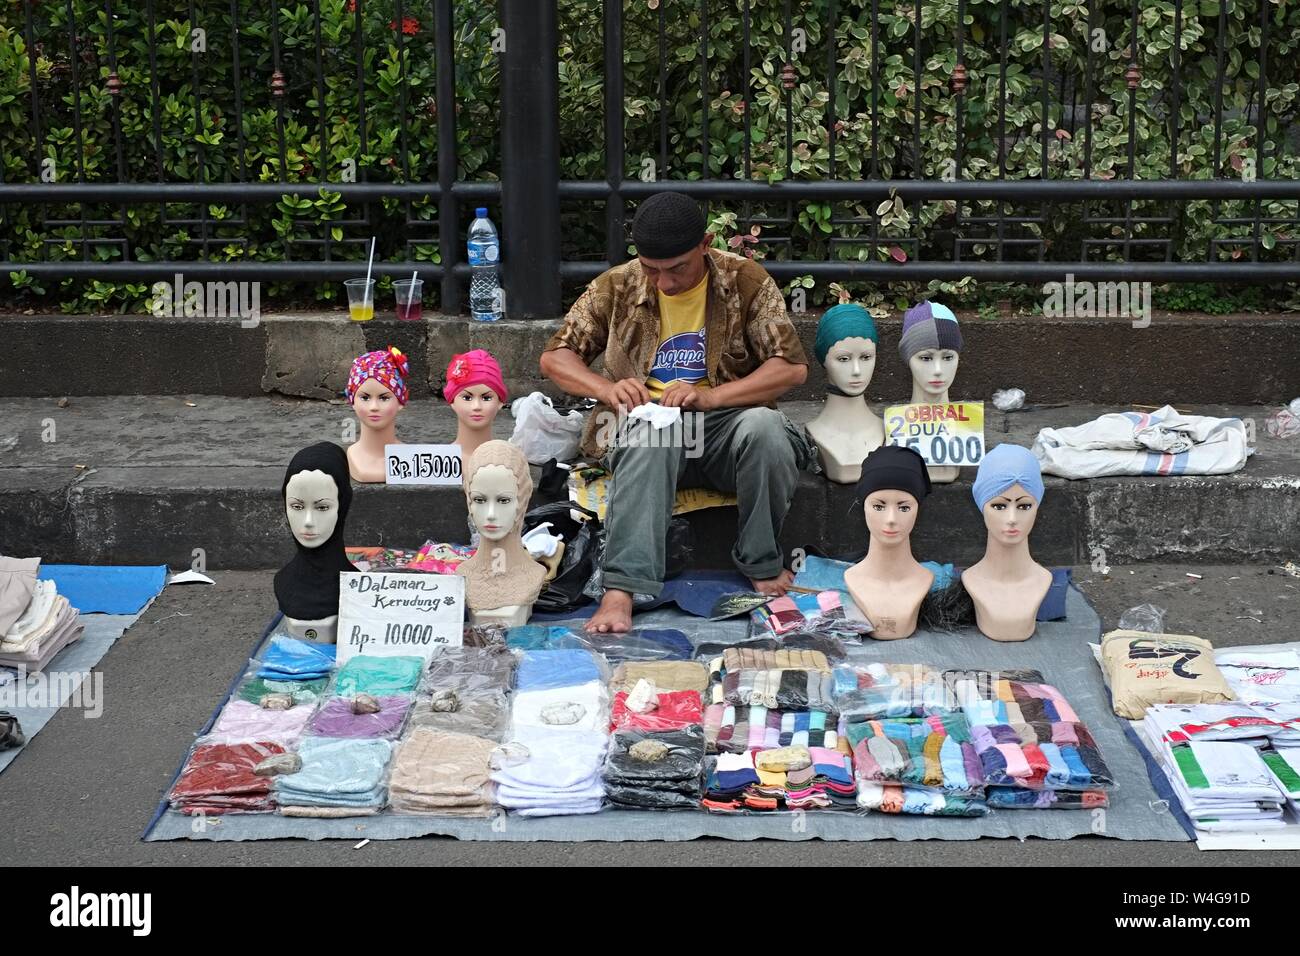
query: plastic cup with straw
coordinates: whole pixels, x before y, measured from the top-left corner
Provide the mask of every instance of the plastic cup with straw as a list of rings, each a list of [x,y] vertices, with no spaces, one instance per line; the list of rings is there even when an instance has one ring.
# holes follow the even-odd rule
[[[362,279],[354,279],[348,280],[344,283],[348,296],[350,318],[354,321],[367,321],[374,318],[374,303],[372,271],[376,240],[373,236],[371,245],[366,277]]]
[[[422,280],[418,280],[418,270],[415,270],[410,280],[400,280],[394,283],[397,317],[401,320],[418,321],[422,316]]]

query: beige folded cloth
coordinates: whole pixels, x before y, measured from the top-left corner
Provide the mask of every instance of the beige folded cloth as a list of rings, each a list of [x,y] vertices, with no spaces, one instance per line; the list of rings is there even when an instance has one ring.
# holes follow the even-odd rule
[[[41,558],[17,558],[0,556],[0,635],[4,635],[15,622],[20,618],[31,602],[37,581],[37,577]]]
[[[305,806],[284,806],[277,809],[282,816],[297,817],[326,818],[339,818],[378,815],[379,809],[375,807],[327,807]]]
[[[485,815],[490,812],[492,797],[490,755],[499,744],[486,738],[419,727],[397,746],[389,782],[390,805],[397,812],[425,812],[452,815]]]
[[[724,669],[729,673],[744,670],[779,670],[783,669],[812,670],[828,673],[832,670],[824,653],[816,650],[796,649],[783,649],[774,651],[729,647],[724,649],[723,658]]]
[[[703,663],[696,661],[653,661],[649,662],[623,662],[616,668],[610,685],[611,693],[630,692],[639,680],[644,679],[653,683],[657,692],[694,691],[703,694],[708,686],[708,671]]]

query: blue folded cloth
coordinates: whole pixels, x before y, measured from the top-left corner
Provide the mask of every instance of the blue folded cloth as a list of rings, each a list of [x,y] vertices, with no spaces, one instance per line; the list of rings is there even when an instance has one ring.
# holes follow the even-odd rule
[[[287,636],[277,636],[272,638],[262,655],[258,675],[263,678],[301,680],[313,679],[328,675],[332,671],[335,661],[336,645],[315,643]]]
[[[386,769],[394,747],[391,741],[379,739],[306,738],[297,750],[302,760],[302,768],[298,773],[276,776],[274,787],[277,802],[284,805],[368,807],[382,805],[386,798]]]
[[[550,689],[575,686],[601,680],[605,678],[594,654],[584,649],[557,649],[553,650],[529,650],[523,652],[516,678],[516,690],[521,691]]]

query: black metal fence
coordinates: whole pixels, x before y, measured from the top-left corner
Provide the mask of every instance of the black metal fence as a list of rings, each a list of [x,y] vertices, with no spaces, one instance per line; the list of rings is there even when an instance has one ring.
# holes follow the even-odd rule
[[[27,90],[7,108],[24,111],[36,148],[21,161],[29,176],[0,173],[0,272],[56,279],[156,280],[172,277],[294,281],[338,280],[356,275],[358,253],[381,223],[380,206],[397,206],[401,252],[375,264],[378,275],[408,275],[413,265],[439,285],[442,311],[460,311],[468,269],[460,252],[469,208],[501,204],[506,304],[512,319],[560,315],[564,285],[579,285],[628,256],[627,220],[636,201],[667,186],[735,210],[738,233],[758,225],[767,269],[781,281],[808,274],[820,281],[998,280],[1037,283],[1061,278],[1242,283],[1300,282],[1300,160],[1295,140],[1296,85],[1282,83],[1298,43],[1284,5],[1252,0],[1253,69],[1224,40],[1241,4],[1217,3],[1217,22],[1192,0],[1128,5],[1128,33],[1093,43],[1092,23],[1115,22],[1115,8],[1077,4],[1087,17],[1080,57],[1059,54],[1061,4],[982,3],[998,35],[968,33],[965,19],[975,0],[820,0],[792,5],[791,0],[607,0],[602,8],[604,178],[564,179],[561,174],[560,12],[553,0],[500,0],[499,179],[462,177],[464,120],[458,127],[458,30],[465,20],[452,1],[311,0],[269,6],[266,29],[250,29],[244,0],[177,3],[104,0],[95,23],[79,22],[70,0],[53,16],[34,0],[22,0],[20,29],[26,51]],[[355,100],[360,142],[387,137],[393,150],[386,177],[364,164],[353,181],[320,175],[339,117],[327,110],[325,93],[342,85]],[[176,55],[165,33],[201,20],[226,26],[190,56],[194,116],[181,145],[163,127],[174,102],[159,86],[160,57]],[[277,261],[211,253],[248,248],[248,207],[313,199],[328,189],[309,230],[287,229]],[[685,23],[697,39],[700,124],[680,123],[671,98],[682,82],[668,48]],[[190,254],[159,255],[132,242],[133,209],[156,207]],[[354,75],[331,74],[336,41],[322,32],[323,4],[345,4],[357,22],[350,41]],[[363,41],[362,17],[378,6],[391,13],[396,56],[379,70]],[[562,207],[603,208],[604,242],[574,242],[562,233]],[[628,148],[628,99],[634,95],[652,103],[655,147],[633,155]],[[436,122],[436,182],[422,170],[408,117],[418,105]],[[403,39],[408,16],[434,36],[431,93]],[[792,234],[802,206],[821,206],[827,241],[816,256]],[[17,262],[12,231],[20,211],[43,231],[46,254]],[[934,59],[929,29],[954,6],[955,62]],[[628,53],[657,58],[657,89],[626,89]],[[780,60],[755,57],[758,14],[781,21]],[[1169,140],[1168,162],[1154,171],[1137,150],[1143,131],[1155,127]],[[1216,91],[1212,111],[1188,110],[1181,93],[1192,70]],[[152,169],[128,159],[127,122],[141,122],[152,148]],[[630,14],[648,21],[658,49],[628,51],[624,34]],[[785,122],[761,131],[765,160],[755,161],[754,105],[761,97]],[[48,177],[49,133],[58,125],[72,168]],[[869,88],[869,110],[839,115],[849,70],[856,90]],[[1127,141],[1120,162],[1094,169],[1094,143]],[[315,125],[319,155],[296,150],[287,129]],[[1161,85],[1148,88],[1153,36],[1174,38],[1158,63]],[[951,130],[952,152],[939,158],[925,135],[936,122]],[[215,162],[215,124],[237,140],[233,161]],[[719,17],[738,28],[724,55],[709,47]],[[214,55],[229,77],[218,96],[203,93]],[[372,114],[377,99],[396,106],[396,128],[377,128]],[[1185,61],[1183,35],[1193,24],[1208,55]],[[1028,74],[1008,53],[1017,43],[1042,55]],[[812,10],[823,25],[818,46],[795,14]],[[1195,210],[1204,240],[1189,254],[1186,231]],[[1036,88],[1036,110],[1008,113],[1028,87]],[[1117,104],[1098,108],[1098,90],[1124,84]],[[721,54],[734,89],[712,87]],[[253,146],[263,149],[269,176],[249,167]],[[144,62],[125,63],[128,23],[135,26],[133,57]],[[723,143],[708,111],[727,111]],[[163,163],[180,149],[188,177]],[[699,148],[681,160],[683,138],[698,137]],[[883,121],[884,110],[911,102],[913,108]],[[863,135],[848,148],[839,139],[852,127]],[[817,113],[813,137],[796,120]],[[887,67],[898,71],[892,88],[879,81]],[[1068,220],[1071,242],[1052,236]],[[128,67],[148,83],[123,82]],[[250,119],[250,103],[272,111]],[[159,5],[189,18],[164,18]]]

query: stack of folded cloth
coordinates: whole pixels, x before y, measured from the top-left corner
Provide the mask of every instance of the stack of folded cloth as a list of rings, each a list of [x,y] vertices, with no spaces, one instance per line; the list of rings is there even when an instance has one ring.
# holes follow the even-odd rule
[[[395,812],[477,817],[489,816],[493,805],[490,756],[497,743],[486,738],[459,733],[451,733],[429,728],[416,728],[397,745],[389,781],[390,806]]]
[[[703,709],[699,692],[693,691],[662,692],[653,695],[651,708],[641,713],[628,708],[628,692],[620,691],[614,697],[611,713],[610,730],[673,731],[700,724],[703,717]]]
[[[1081,722],[1063,695],[1036,671],[981,672],[977,671],[947,671],[945,679],[966,718],[993,804],[1002,807],[1073,808],[1077,804],[1105,806],[1115,781],[1087,727]],[[1031,791],[1053,791],[1077,794],[1077,798],[1029,802],[1029,797],[993,795],[998,786]]]
[[[773,600],[751,612],[752,630],[756,633],[767,633],[783,640],[798,634],[815,634],[859,640],[872,632],[873,627],[852,602],[845,606],[843,593],[832,588],[813,593],[791,593]]]
[[[603,801],[602,771],[609,737],[603,730],[560,730],[516,725],[510,739],[501,750],[502,756],[491,776],[497,787],[497,802],[523,816],[573,815],[600,812]]]
[[[984,772],[964,715],[952,714],[846,722],[843,728],[853,751],[859,808],[891,813],[957,816],[980,816],[987,813]]]
[[[836,749],[839,737],[834,717],[825,711],[783,711],[756,705],[744,706],[721,705],[707,708],[705,714],[706,749],[711,753],[738,753],[747,750],[788,746],[820,747]]]
[[[281,814],[292,816],[340,817],[377,814],[386,802],[386,772],[394,745],[385,739],[342,739],[307,737],[297,751],[302,767],[295,773],[276,776],[274,785],[275,799]]]
[[[1147,708],[1141,728],[1158,749],[1158,759],[1184,809],[1197,828],[1208,831],[1252,829],[1283,826],[1282,807],[1300,797],[1300,758],[1300,749],[1293,746],[1300,724],[1300,714],[1295,704],[1224,702],[1186,705],[1158,705]]]
[[[754,726],[754,720],[744,721],[740,708],[758,706],[764,709],[764,720],[768,710],[819,710],[829,712],[833,706],[833,685],[829,661],[822,651],[790,649],[768,650],[748,643],[744,646],[728,647],[709,661],[709,684],[705,700],[706,745],[710,752],[729,749],[717,746],[717,729],[745,721],[747,728]],[[729,735],[739,746],[745,740],[742,735]]]
[[[605,667],[603,660],[584,649],[526,650],[522,655],[516,677],[516,691],[512,698],[511,716],[514,727],[539,727],[559,732],[606,731],[608,726],[609,696],[604,683]]]
[[[649,680],[659,692],[692,691],[703,694],[709,686],[709,674],[705,665],[697,661],[653,661],[649,662],[623,662],[616,667],[610,682],[610,688],[614,693],[631,691],[640,680]]]
[[[332,690],[337,696],[355,696],[361,694],[376,696],[414,694],[420,681],[425,660],[417,656],[386,656],[358,655],[348,660],[338,672]]]
[[[855,789],[851,756],[842,750],[820,747],[781,747],[738,754],[723,753],[709,761],[704,805],[709,811],[726,813],[762,811],[825,809],[856,809]]]
[[[1257,648],[1253,650],[1220,649],[1215,651],[1215,665],[1239,700],[1254,703],[1279,702],[1300,703],[1300,653],[1292,647],[1282,648]]]
[[[266,679],[277,681],[313,681],[330,676],[335,663],[336,645],[316,643],[282,635],[272,637],[261,658],[257,676]]]
[[[392,694],[384,696],[330,697],[326,699],[312,717],[308,730],[314,737],[359,739],[368,738],[395,739],[400,735],[414,699],[407,694]]]
[[[232,698],[226,704],[208,734],[210,738],[227,742],[275,742],[287,748],[293,748],[304,735],[305,729],[314,709],[311,704],[296,704],[286,695],[287,708],[268,707],[238,698]]]
[[[287,752],[280,744],[272,742],[229,743],[202,738],[196,744],[170,792],[169,799],[176,809],[185,814],[220,814],[236,812],[267,812],[275,808],[272,792],[273,777],[257,775],[254,771],[262,761]]]
[[[956,709],[956,702],[946,687],[941,673],[923,664],[889,664],[874,662],[864,666],[839,665],[834,670],[834,696],[837,709],[847,723],[886,718],[920,717],[950,712]]]
[[[323,677],[300,681],[294,680],[282,680],[259,677],[254,675],[242,682],[235,695],[240,699],[254,704],[263,705],[267,697],[273,697],[277,695],[288,695],[296,706],[314,705],[324,694],[329,679]]]
[[[30,673],[38,672],[48,665],[55,655],[66,646],[79,640],[84,630],[84,625],[78,624],[78,610],[70,606],[66,598],[57,594],[56,582],[47,580],[36,580],[30,600],[22,614],[0,637],[0,666],[21,667]]]
[[[704,755],[704,739],[702,729],[697,723],[677,729],[662,731],[627,729],[616,732],[611,740],[603,771],[604,790],[611,806],[617,809],[700,809]]]
[[[501,646],[489,648],[446,648],[433,657],[425,671],[410,719],[410,726],[501,740],[509,724],[509,691],[513,685],[516,658]]]

